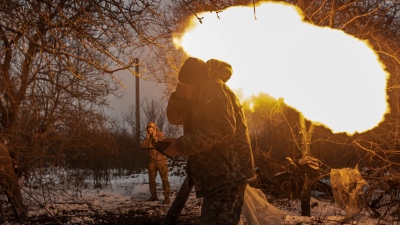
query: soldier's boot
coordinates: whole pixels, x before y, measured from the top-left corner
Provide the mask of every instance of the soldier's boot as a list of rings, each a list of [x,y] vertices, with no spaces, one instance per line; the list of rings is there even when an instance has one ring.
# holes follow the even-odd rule
[[[146,201],[158,201],[158,198],[156,194],[152,194],[151,197]]]
[[[150,181],[149,184],[151,196],[147,201],[158,201],[158,199],[156,189],[156,184],[154,180],[154,182]]]
[[[22,207],[24,208],[18,210],[17,221],[20,222],[25,222],[27,219],[27,213],[28,211],[26,207]]]
[[[170,204],[171,200],[170,202],[169,192],[168,194],[165,194],[165,197],[162,203],[165,204]]]
[[[171,200],[169,198],[170,192],[169,187],[168,190],[167,188],[165,192],[164,190],[164,195],[165,197],[163,203],[163,204],[167,204],[171,203]]]
[[[162,181],[164,192],[165,199],[163,200],[163,204],[169,204],[170,202],[170,186],[167,178],[163,178],[165,179],[162,179]]]

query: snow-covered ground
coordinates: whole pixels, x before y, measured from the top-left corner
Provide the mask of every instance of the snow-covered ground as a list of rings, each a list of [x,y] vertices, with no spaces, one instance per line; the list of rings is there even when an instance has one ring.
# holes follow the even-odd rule
[[[97,224],[92,216],[112,213],[114,215],[125,214],[133,210],[145,212],[148,216],[164,216],[167,212],[171,204],[165,205],[160,202],[163,200],[161,180],[157,175],[158,196],[161,201],[153,202],[147,202],[149,194],[147,171],[127,176],[111,176],[109,185],[100,189],[94,188],[91,180],[83,180],[80,187],[75,186],[76,180],[60,176],[60,170],[54,168],[53,172],[48,172],[41,181],[45,185],[34,184],[34,182],[23,184],[23,194],[25,201],[29,206],[28,216],[29,220],[22,224],[40,224],[36,218],[45,217],[61,218],[57,224]],[[357,224],[371,225],[374,224],[396,224],[400,223],[396,221],[387,222],[369,217],[369,213],[363,211],[352,218],[344,220],[345,211],[327,199],[315,197],[311,201],[312,208],[311,217],[302,217],[300,211],[300,201],[276,200],[270,203],[287,215],[283,222],[283,224]],[[176,194],[185,178],[185,174],[177,173],[174,167],[170,172],[169,180],[172,194],[171,201],[175,199]],[[196,199],[193,190],[182,213],[185,214],[191,214],[198,217],[201,205],[201,199]],[[16,222],[10,221],[3,224],[19,224]]]

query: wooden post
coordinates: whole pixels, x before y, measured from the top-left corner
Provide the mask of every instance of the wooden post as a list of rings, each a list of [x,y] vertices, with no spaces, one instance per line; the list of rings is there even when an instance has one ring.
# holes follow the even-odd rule
[[[140,146],[140,108],[139,89],[139,59],[137,58],[136,57],[135,61],[136,83],[136,134],[137,150],[139,150]]]
[[[299,113],[300,123],[300,129],[302,136],[301,148],[302,156],[303,157],[310,155],[311,155],[310,148],[311,138],[314,131],[314,124],[311,123],[310,127],[309,128],[307,132],[305,117],[302,113]]]
[[[312,178],[308,172],[307,173],[308,167],[306,171],[301,171],[304,173],[303,176],[303,189],[302,193],[300,197],[301,203],[301,210],[302,216],[310,216],[311,210],[310,204],[311,192],[311,182]],[[311,123],[311,124],[308,130],[307,130],[306,126],[306,122],[303,114],[301,112],[299,116],[300,120],[300,130],[302,138],[301,147],[302,157],[309,156],[311,155],[310,146],[311,141],[311,137],[314,131],[314,124]],[[302,165],[300,168],[304,168]]]

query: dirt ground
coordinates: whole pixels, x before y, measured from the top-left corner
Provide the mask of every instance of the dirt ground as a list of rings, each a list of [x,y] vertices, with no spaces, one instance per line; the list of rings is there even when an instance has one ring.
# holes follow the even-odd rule
[[[18,221],[13,218],[8,217],[8,221],[3,220],[5,219],[0,220],[1,224],[18,225],[46,225],[69,224],[101,225],[160,225],[164,222],[165,215],[152,215],[145,211],[141,209],[136,210],[132,209],[128,213],[120,214],[116,214],[115,212],[111,212],[103,215],[85,215],[78,212],[74,215],[68,215],[60,217],[53,217],[43,216],[32,218],[28,217],[25,221]],[[199,220],[199,214],[195,212],[188,212],[190,213],[183,214],[179,217],[178,222],[179,225],[189,225],[198,224]],[[79,218],[85,218],[84,223],[79,223]],[[76,223],[70,223],[74,216]],[[89,219],[93,222],[88,222]]]

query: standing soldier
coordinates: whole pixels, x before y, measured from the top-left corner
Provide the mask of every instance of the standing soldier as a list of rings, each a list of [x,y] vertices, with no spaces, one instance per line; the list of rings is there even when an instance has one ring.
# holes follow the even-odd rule
[[[188,156],[187,169],[188,176],[193,182],[197,198],[203,198],[199,225],[221,224],[237,225],[240,220],[240,216],[243,206],[245,189],[248,181],[255,177],[254,168],[254,162],[247,124],[242,106],[233,91],[224,83],[230,79],[233,71],[230,64],[216,59],[211,59],[206,63],[200,59],[190,57],[186,60],[179,71],[176,91],[171,94],[168,101],[167,112],[168,119],[171,124],[184,126],[184,135],[176,139],[170,138],[166,141],[172,142],[164,152],[167,156],[174,156],[181,155]]]
[[[147,201],[157,201],[156,182],[157,170],[158,170],[161,178],[164,192],[165,200],[164,198],[163,204],[170,204],[170,197],[169,199],[170,192],[170,187],[168,179],[168,166],[167,157],[155,149],[150,149],[149,153],[150,157],[148,169],[149,182],[149,186],[151,194],[151,196]],[[155,147],[155,143],[164,139],[164,133],[158,129],[155,123],[151,122],[147,125],[146,139],[143,141],[142,146],[144,148],[148,148]]]
[[[14,160],[10,156],[10,154],[7,145],[0,142],[0,169],[1,185],[6,194],[16,216],[20,220],[26,218],[26,208],[23,202],[19,185],[18,180],[15,173],[14,166]]]

